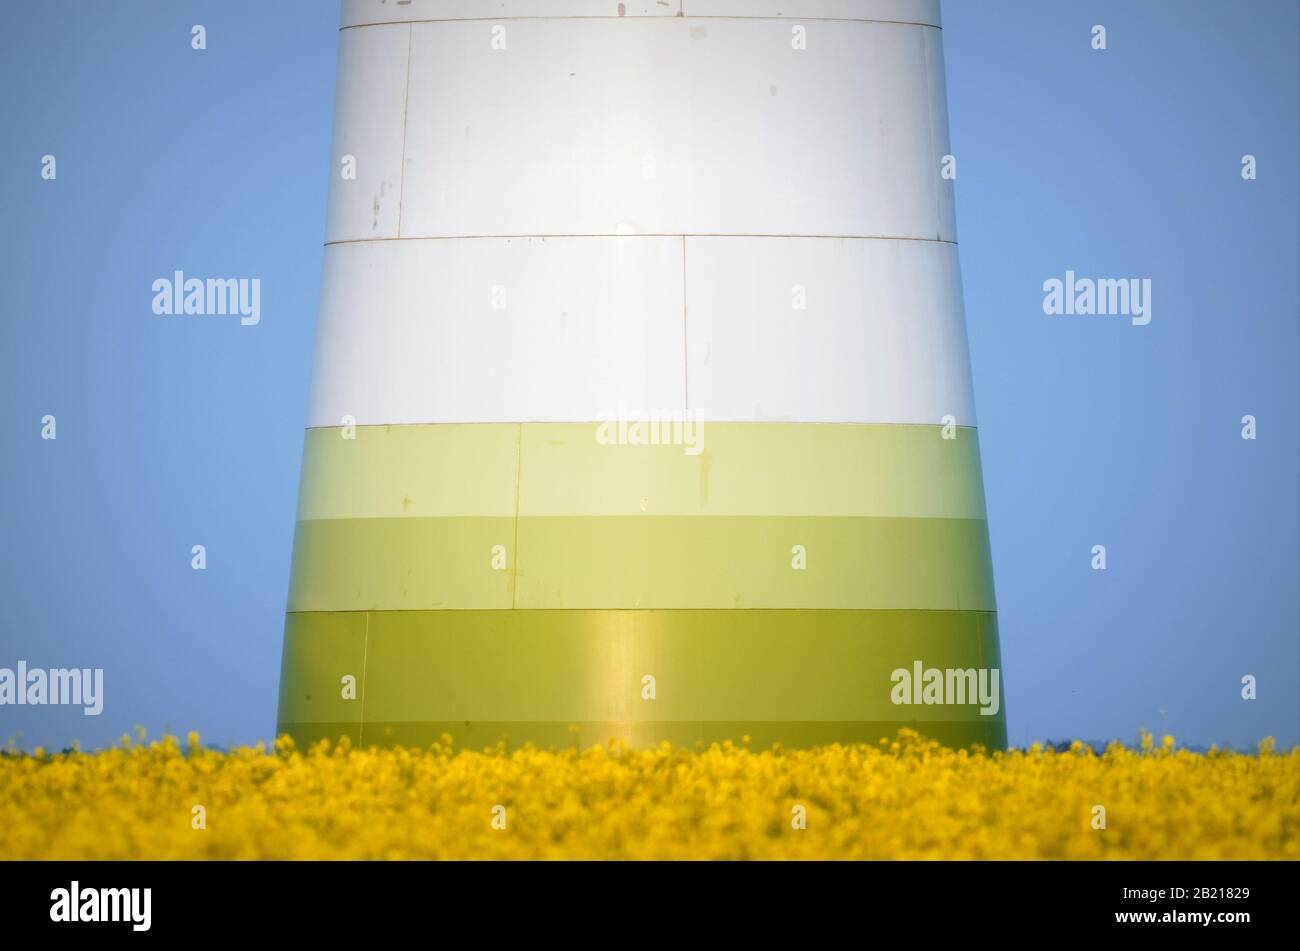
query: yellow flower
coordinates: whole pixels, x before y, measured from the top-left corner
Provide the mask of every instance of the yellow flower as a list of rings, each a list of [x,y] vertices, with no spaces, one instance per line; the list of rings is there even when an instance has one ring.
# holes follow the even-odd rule
[[[910,729],[878,744],[754,751],[744,740],[687,751],[666,745],[635,751],[620,743],[589,749],[455,749],[451,735],[425,750],[360,748],[347,736],[299,750],[289,737],[224,753],[201,748],[198,736],[122,744],[99,752],[19,753],[13,747],[0,758],[0,859],[261,859],[554,858],[775,859],[963,858],[980,859],[1300,859],[1300,748],[1280,753],[1268,738],[1253,755],[1219,750],[1200,755],[1143,732],[1138,751],[1113,742],[1100,756],[1078,741],[1060,754],[1051,746],[996,752],[947,749]],[[207,819],[202,829],[191,824],[198,805]]]

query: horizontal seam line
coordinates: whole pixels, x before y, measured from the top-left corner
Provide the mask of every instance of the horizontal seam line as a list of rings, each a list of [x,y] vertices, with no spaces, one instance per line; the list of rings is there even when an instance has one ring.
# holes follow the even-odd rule
[[[363,423],[351,424],[357,429],[442,427],[449,426],[528,426],[532,427],[551,426],[593,426],[618,420],[516,420],[512,421],[456,421],[408,423]],[[808,427],[819,426],[874,427],[909,427],[931,429],[943,429],[944,423],[905,423],[774,420],[720,420],[700,419],[699,423],[717,426],[791,426]],[[305,427],[306,432],[340,430],[348,428],[340,423],[331,425]],[[959,424],[954,428],[978,433],[978,426]],[[662,444],[658,446],[647,444],[643,448],[681,448],[672,444]]]
[[[907,613],[987,615],[996,617],[997,609],[925,608],[460,608],[430,609],[415,608],[411,609],[376,609],[286,610],[286,615],[377,614],[453,614],[476,613],[595,613],[625,613],[704,612],[733,614],[763,612],[835,613]]]
[[[611,20],[618,21],[645,20],[649,21],[694,19],[698,20],[815,22],[868,23],[903,26],[912,26],[942,30],[942,25],[922,22],[850,17],[801,17],[781,15],[755,16],[720,15],[693,15],[688,13],[620,16],[614,15],[526,16],[431,18],[392,20],[350,24],[339,27],[339,32],[377,26],[431,23],[532,21],[568,21],[579,20],[602,21]]]
[[[847,521],[908,521],[988,523],[987,515],[866,515],[846,514],[826,515],[741,513],[723,514],[679,512],[641,513],[612,512],[598,513],[563,512],[539,514],[481,514],[321,515],[295,519],[295,525],[344,522],[482,521],[579,520],[638,520],[645,521],[727,519],[751,522],[761,520],[804,521],[822,520]]]
[[[613,233],[543,234],[499,234],[404,236],[340,239],[324,242],[324,246],[403,241],[420,241],[550,239],[645,238],[677,239],[698,238],[755,238],[778,239],[910,241],[958,246],[958,242],[954,240],[907,236],[838,234],[718,233],[656,233],[622,234]]]

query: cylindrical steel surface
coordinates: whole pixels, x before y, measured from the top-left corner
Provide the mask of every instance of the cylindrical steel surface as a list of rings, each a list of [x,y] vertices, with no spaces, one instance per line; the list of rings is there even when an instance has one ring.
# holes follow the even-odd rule
[[[346,0],[344,7],[323,287],[284,654],[279,727],[301,740],[344,734],[367,743],[425,743],[447,732],[466,742],[693,742],[750,736],[754,742],[874,741],[906,724],[950,742],[1005,744],[1004,707],[965,693],[1001,666],[949,182],[941,173],[949,148],[937,0],[411,0]]]

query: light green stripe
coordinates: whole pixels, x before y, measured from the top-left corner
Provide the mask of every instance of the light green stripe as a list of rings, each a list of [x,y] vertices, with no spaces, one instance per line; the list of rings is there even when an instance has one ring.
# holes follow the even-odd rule
[[[992,716],[981,716],[975,704],[894,705],[891,672],[920,660],[928,668],[999,668],[995,615],[976,612],[868,611],[444,611],[290,615],[287,619],[279,723],[567,723],[978,722],[1003,721],[1004,705]],[[342,700],[339,685],[346,674],[356,677],[358,700]],[[656,700],[642,700],[643,676],[656,677]]]
[[[939,426],[704,422],[699,455],[688,455],[685,446],[608,445],[599,443],[591,425],[540,424],[523,426],[520,515],[639,515],[931,517],[985,518],[976,430],[957,430],[957,439],[943,440]]]
[[[705,422],[698,455],[688,454],[686,445],[632,445],[618,442],[619,429],[593,423],[465,424],[356,427],[354,439],[344,439],[341,427],[307,431],[299,512],[300,520],[333,518],[514,516],[517,476],[519,513],[528,516],[656,515],[924,517],[985,518],[976,430],[958,427],[954,439],[943,439],[941,426]],[[615,438],[615,444],[601,444],[601,434]]]
[[[478,425],[366,426],[306,430],[298,519],[442,516],[514,516],[519,430],[518,424]]]
[[[925,609],[994,611],[995,607],[986,526],[982,520],[866,518],[642,517],[538,518],[488,518],[320,520],[298,523],[289,601],[291,611],[462,609],[735,608]],[[806,552],[806,569],[793,569],[795,545]],[[505,570],[493,568],[493,547],[499,546]]]

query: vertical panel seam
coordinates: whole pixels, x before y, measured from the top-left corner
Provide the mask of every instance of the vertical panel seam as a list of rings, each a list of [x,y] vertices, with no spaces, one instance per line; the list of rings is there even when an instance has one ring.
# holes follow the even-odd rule
[[[934,189],[936,204],[936,212],[937,240],[943,240],[942,236],[945,219],[943,213],[943,197],[946,186],[942,177],[935,179],[935,171],[941,156],[936,155],[937,149],[937,139],[935,133],[935,91],[932,84],[929,36],[923,33],[920,35],[923,55],[923,72],[925,76],[927,99],[926,109],[928,122],[930,163],[929,176],[930,187]]]
[[[689,370],[688,347],[689,334],[688,325],[687,267],[687,258],[686,251],[687,237],[682,234],[682,298],[683,320],[683,377],[684,391],[683,414],[690,410],[689,396]]]
[[[402,146],[399,173],[399,218],[396,237],[401,238],[403,216],[407,129],[409,122],[409,104],[410,82],[414,23],[408,25],[408,52],[404,93],[403,126]]]
[[[513,562],[511,592],[512,598],[511,609],[515,609],[517,605],[517,597],[520,560],[518,547],[520,510],[520,500],[522,473],[522,435],[523,423],[518,423],[517,429],[515,505],[514,530],[514,538],[511,555]]]
[[[361,711],[359,726],[358,748],[363,747],[364,737],[364,717],[368,694],[366,686],[367,678],[368,656],[369,622],[369,612],[365,612],[365,627],[363,653],[363,665]]]

